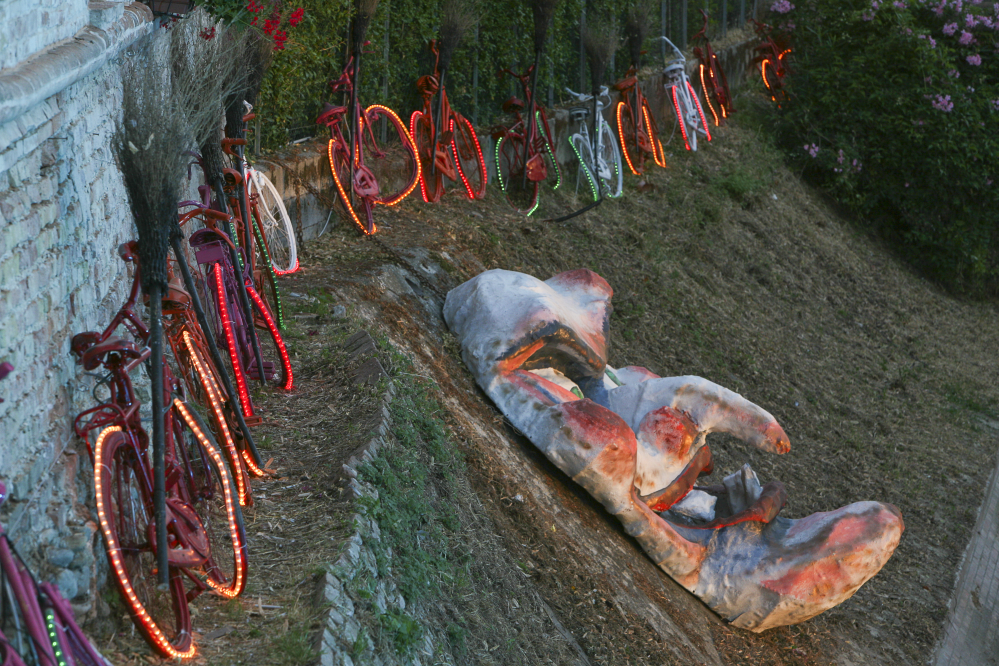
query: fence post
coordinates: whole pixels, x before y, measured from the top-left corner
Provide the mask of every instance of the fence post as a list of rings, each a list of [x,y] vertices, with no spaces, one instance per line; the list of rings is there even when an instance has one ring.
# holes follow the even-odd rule
[[[667,36],[667,0],[661,0],[660,4],[661,24],[661,36]],[[666,54],[666,41],[660,40],[661,59],[665,60]]]
[[[744,27],[746,20],[746,0],[740,0],[740,9],[739,26],[740,28]]]
[[[681,7],[681,12],[682,16],[681,23],[681,42],[684,48],[686,48],[688,41],[688,0],[682,0]]]
[[[581,8],[579,27],[579,90],[584,91],[589,89],[586,84],[586,59],[584,43],[584,36],[586,28],[585,3]]]
[[[723,39],[727,36],[728,19],[727,14],[727,0],[721,0],[721,35]]]
[[[479,109],[478,100],[478,80],[479,76],[478,55],[479,49],[476,47],[473,65],[472,81],[473,91],[473,127],[478,125],[478,113]],[[475,33],[475,43],[479,45],[479,24],[476,22]]]

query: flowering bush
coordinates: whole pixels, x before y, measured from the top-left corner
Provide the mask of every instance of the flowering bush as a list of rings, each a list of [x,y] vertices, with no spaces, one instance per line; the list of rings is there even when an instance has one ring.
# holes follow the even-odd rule
[[[284,24],[294,27],[303,20],[304,9],[300,7],[291,12],[280,0],[196,0],[195,4],[201,6],[218,20],[235,26],[260,30],[273,41],[275,51],[284,50],[287,39],[287,31],[278,29]],[[202,38],[211,39],[216,35],[213,28],[210,35],[203,32]],[[260,21],[261,15],[266,17],[261,25]]]
[[[905,3],[863,0],[813,0],[779,16],[810,28],[794,31],[794,60],[788,84],[791,98],[780,111],[778,129],[792,159],[799,161],[810,175],[888,237],[895,240],[920,265],[948,282],[996,291],[999,286],[999,183],[999,89],[999,5],[975,0],[909,0]]]

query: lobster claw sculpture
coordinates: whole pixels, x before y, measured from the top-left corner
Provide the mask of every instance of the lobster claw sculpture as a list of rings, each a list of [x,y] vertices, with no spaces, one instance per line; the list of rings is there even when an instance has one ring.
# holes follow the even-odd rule
[[[585,269],[562,273],[544,282],[524,274],[501,270],[486,271],[448,293],[444,307],[445,321],[460,341],[463,358],[477,381],[513,425],[526,435],[547,457],[616,516],[659,567],[733,625],[755,631],[804,621],[846,600],[884,565],[898,544],[904,525],[897,507],[877,502],[860,502],[797,520],[779,516],[787,495],[779,481],[762,485],[747,464],[714,486],[695,486],[698,476],[712,472],[707,433],[726,432],[771,453],[784,454],[791,448],[787,434],[769,413],[735,393],[697,376],[662,378],[641,367],[611,368],[605,363],[612,288],[599,275]]]

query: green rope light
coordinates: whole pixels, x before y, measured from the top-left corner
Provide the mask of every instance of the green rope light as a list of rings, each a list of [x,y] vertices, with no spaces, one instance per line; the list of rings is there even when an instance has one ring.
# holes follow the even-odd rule
[[[49,638],[58,666],[67,666],[65,656],[59,643],[56,631],[54,612],[50,607],[45,610],[45,616],[46,626]]]
[[[595,202],[598,198],[597,188],[589,168],[585,164],[575,144],[572,140],[572,137],[569,137],[569,142],[578,160],[580,165],[587,177],[587,181],[590,185],[594,200]]]
[[[557,181],[552,190],[557,190],[561,183],[561,175],[559,167],[554,155],[551,145],[547,139],[547,133],[540,134],[543,139],[552,164],[554,167],[556,173]],[[540,115],[540,111],[536,111],[536,121],[538,133],[542,132]],[[547,132],[547,127],[545,129]]]
[[[254,235],[261,250],[268,272],[269,279],[274,292],[277,305],[277,325],[280,330],[285,330],[285,326],[280,291],[278,287],[276,276],[266,245],[264,242],[262,232],[259,227],[255,218],[251,216],[252,226]]]

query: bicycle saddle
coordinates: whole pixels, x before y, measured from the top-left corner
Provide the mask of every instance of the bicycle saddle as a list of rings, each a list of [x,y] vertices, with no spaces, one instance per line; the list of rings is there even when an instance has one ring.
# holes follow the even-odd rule
[[[81,353],[80,361],[85,370],[93,370],[107,362],[107,356],[113,353],[119,353],[123,359],[133,359],[141,357],[142,351],[132,342],[119,337],[111,337],[104,341],[94,344]],[[74,336],[74,352],[76,340],[79,336]],[[88,335],[85,333],[80,335]]]
[[[577,121],[581,120],[589,115],[590,109],[583,107],[573,107],[569,109],[570,119],[573,121]]]
[[[637,85],[638,81],[637,77],[633,76],[629,76],[614,84],[614,88],[619,91],[624,91],[633,88]]]
[[[432,95],[437,93],[439,89],[439,84],[436,78],[430,75],[424,75],[417,80],[417,88],[422,95]]]
[[[230,168],[225,168],[223,171],[223,176],[225,183],[225,188],[227,191],[231,188],[241,185],[243,183],[243,179],[239,172]]]
[[[504,112],[508,114],[518,113],[526,107],[525,103],[517,97],[511,97],[503,103],[502,107]]]
[[[333,124],[337,121],[337,117],[346,114],[347,110],[347,106],[335,106],[326,102],[320,115],[315,122],[318,124],[324,124],[328,126]]]

